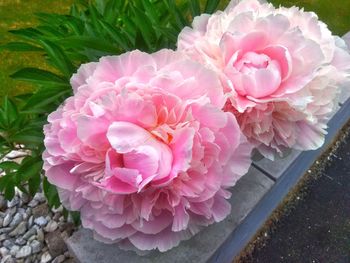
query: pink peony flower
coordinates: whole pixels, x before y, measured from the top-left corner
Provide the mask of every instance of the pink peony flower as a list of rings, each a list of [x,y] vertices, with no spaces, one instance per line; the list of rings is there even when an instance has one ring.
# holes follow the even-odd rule
[[[289,8],[275,8],[270,4],[263,4],[256,0],[247,0],[243,1],[232,1],[225,11],[209,15],[205,14],[195,18],[193,22],[193,28],[185,27],[178,37],[178,49],[185,52],[193,59],[216,71],[221,77],[223,89],[230,97],[224,109],[231,111],[235,114],[243,132],[264,156],[273,159],[276,153],[281,155],[290,148],[302,150],[316,149],[323,144],[327,121],[337,105],[337,97],[340,92],[340,85],[348,78],[350,70],[350,57],[348,51],[342,48],[344,44],[343,40],[334,37],[325,24],[319,21],[316,14],[311,12],[305,12],[295,7]]]
[[[202,227],[223,220],[230,212],[230,205],[227,200],[231,195],[228,189],[249,169],[251,147],[241,132],[233,114],[221,111],[225,101],[220,83],[215,73],[175,52],[164,50],[151,55],[135,51],[118,56],[102,57],[99,62],[83,65],[70,80],[75,94],[48,117],[49,124],[44,127],[45,137],[44,168],[49,182],[57,186],[63,206],[71,210],[80,210],[83,227],[93,230],[96,239],[109,243],[118,243],[122,247],[128,249],[150,250],[155,249],[165,251],[196,234]]]

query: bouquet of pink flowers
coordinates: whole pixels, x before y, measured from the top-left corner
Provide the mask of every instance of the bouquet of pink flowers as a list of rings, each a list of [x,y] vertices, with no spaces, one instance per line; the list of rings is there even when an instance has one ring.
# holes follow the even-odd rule
[[[57,186],[62,203],[69,210],[80,211],[83,227],[93,230],[95,238],[105,243],[118,243],[120,247],[127,249],[166,251],[194,235],[204,227],[224,219],[230,212],[230,189],[248,170],[251,163],[251,153],[254,148],[272,161],[276,155],[283,156],[288,149],[311,150],[322,146],[329,118],[336,109],[340,94],[347,94],[344,84],[350,79],[350,56],[345,41],[333,35],[314,13],[294,8],[275,8],[271,5],[254,0],[233,0],[226,9],[210,15],[204,14],[194,19],[192,27],[185,27],[178,37],[177,51],[163,50],[150,54],[135,50],[118,56],[104,56],[99,61],[82,65],[70,80],[74,94],[47,118],[49,123],[44,127],[46,149],[43,154],[45,174],[49,182]]]

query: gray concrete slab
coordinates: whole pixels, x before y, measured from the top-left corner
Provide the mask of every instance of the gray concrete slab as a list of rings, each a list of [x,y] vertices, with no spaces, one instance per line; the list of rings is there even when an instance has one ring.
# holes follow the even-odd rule
[[[251,167],[250,171],[238,181],[236,185],[232,190],[232,196],[230,200],[232,207],[232,212],[224,221],[211,225],[203,230],[191,239],[187,241],[181,242],[179,246],[164,253],[153,252],[145,256],[138,256],[133,252],[120,250],[116,245],[108,245],[93,240],[91,231],[82,229],[78,231],[71,237],[67,241],[67,245],[78,261],[82,263],[111,263],[126,262],[131,263],[135,262],[142,263],[155,263],[159,262],[164,263],[180,263],[193,262],[197,263],[206,262],[224,242],[234,230],[257,204],[273,185],[273,181],[255,168]]]
[[[342,92],[340,96],[339,97],[339,104],[342,105],[346,103],[346,102],[349,98],[349,94],[348,89],[350,87],[342,87]]]
[[[296,150],[292,150],[290,154],[284,158],[282,159],[276,159],[275,161],[271,161],[271,160],[265,158],[258,161],[254,162],[255,165],[267,173],[271,176],[276,179],[278,179],[283,173],[295,160],[300,154],[301,152]]]

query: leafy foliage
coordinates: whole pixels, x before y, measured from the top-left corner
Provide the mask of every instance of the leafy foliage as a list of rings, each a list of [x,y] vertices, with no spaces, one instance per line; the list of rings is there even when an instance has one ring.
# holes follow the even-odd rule
[[[7,199],[11,199],[15,192],[15,187],[33,195],[37,192],[41,184],[50,205],[55,207],[60,204],[56,188],[49,183],[42,175],[42,161],[41,156],[44,149],[43,140],[43,126],[46,122],[47,115],[58,107],[64,100],[72,94],[69,82],[70,77],[77,69],[80,64],[97,60],[102,56],[120,54],[131,50],[138,49],[148,52],[153,52],[163,48],[175,48],[177,36],[183,27],[189,25],[194,17],[203,13],[211,13],[215,11],[221,0],[195,0],[185,1],[163,0],[98,0],[94,1],[82,0],[76,0],[68,15],[50,14],[43,13],[37,14],[40,24],[33,28],[18,29],[10,31],[18,40],[0,46],[0,50],[35,52],[45,57],[47,61],[56,71],[52,72],[37,68],[23,68],[11,75],[13,79],[33,83],[37,87],[34,92],[11,98],[5,97],[1,104],[0,111],[0,155],[2,176],[0,178],[0,189]],[[4,157],[13,150],[18,150],[26,154],[25,158],[4,161]],[[77,220],[76,215],[72,215]]]

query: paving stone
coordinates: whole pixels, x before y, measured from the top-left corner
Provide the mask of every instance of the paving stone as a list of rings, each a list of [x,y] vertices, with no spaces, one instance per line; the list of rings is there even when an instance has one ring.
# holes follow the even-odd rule
[[[204,229],[189,240],[181,242],[179,246],[172,249],[164,253],[152,252],[145,256],[138,256],[135,252],[121,250],[115,245],[104,244],[94,240],[90,230],[82,229],[75,233],[72,237],[67,240],[68,247],[75,256],[78,262],[85,263],[93,263],[97,262],[102,263],[134,262],[143,263],[174,263],[195,262],[197,263],[206,262],[228,237],[232,232],[256,205],[263,196],[273,186],[273,181],[264,175],[254,167],[251,167],[250,172],[240,179],[232,190],[232,196],[230,200],[232,208],[231,213],[226,219],[219,223],[214,224]]]
[[[349,98],[347,90],[348,90],[348,87],[344,87],[344,86],[342,87],[344,91],[341,92],[344,93],[339,96],[339,103],[341,104],[345,104],[346,102]]]
[[[290,154],[284,158],[280,159],[276,159],[275,161],[271,161],[271,160],[265,158],[258,161],[254,162],[258,167],[266,172],[272,176],[273,178],[278,179],[283,173],[296,159],[300,154],[301,152],[296,150],[292,150]]]

